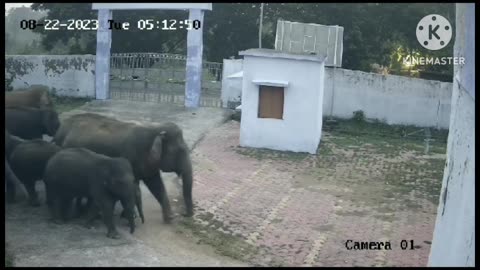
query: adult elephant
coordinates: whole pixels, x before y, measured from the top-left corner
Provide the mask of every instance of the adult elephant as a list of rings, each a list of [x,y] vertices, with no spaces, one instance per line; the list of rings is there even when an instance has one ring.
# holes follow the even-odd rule
[[[49,109],[39,109],[31,107],[14,107],[5,109],[5,127],[10,133],[23,139],[41,139],[44,133],[50,136],[54,136],[60,125],[58,114],[55,110]]]
[[[189,149],[184,140],[182,131],[175,123],[167,123],[154,127],[146,127],[120,121],[96,114],[88,113],[73,116],[63,122],[53,140],[58,145],[64,147],[84,147],[102,154],[113,157],[123,157],[129,160],[132,166],[136,180],[143,180],[146,185],[162,207],[164,221],[168,223],[172,220],[171,209],[164,184],[159,170],[166,172],[174,172],[183,180],[183,195],[186,208],[185,216],[193,216],[192,186],[193,182],[193,175]]]
[[[21,90],[9,92],[5,93],[5,108],[18,107],[29,107],[38,108],[53,109],[53,103],[49,94],[48,88],[40,85],[33,85],[27,90]]]

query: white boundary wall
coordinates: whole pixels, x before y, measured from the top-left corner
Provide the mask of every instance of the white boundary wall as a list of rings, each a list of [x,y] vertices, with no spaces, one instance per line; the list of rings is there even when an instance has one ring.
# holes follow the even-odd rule
[[[449,128],[451,98],[452,94],[452,83],[390,75],[386,75],[336,68],[325,68],[325,81],[323,103],[323,109],[324,117],[332,116],[342,118],[351,118],[354,111],[362,110],[367,118],[380,120],[390,124],[414,125],[421,127]],[[227,84],[222,85],[222,94],[224,107],[227,107],[228,101],[238,102],[238,89],[241,89],[241,80],[232,80]],[[237,71],[240,64],[239,60],[231,61],[224,61],[224,69]],[[228,65],[236,65],[230,69]],[[335,88],[333,99],[331,94]],[[227,97],[232,97],[232,100],[227,100]],[[224,78],[230,75],[225,73]],[[240,85],[231,86],[236,83]]]

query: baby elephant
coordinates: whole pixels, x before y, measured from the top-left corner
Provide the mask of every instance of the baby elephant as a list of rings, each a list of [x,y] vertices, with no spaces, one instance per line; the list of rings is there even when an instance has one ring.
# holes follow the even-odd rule
[[[16,146],[10,156],[10,167],[18,178],[24,185],[29,195],[29,202],[31,206],[39,206],[40,204],[35,188],[35,184],[37,180],[43,179],[43,177],[47,163],[51,157],[61,150],[61,148],[55,144],[44,141],[40,139],[22,142]]]
[[[115,202],[120,199],[130,225],[130,234],[135,231],[134,213],[136,185],[131,166],[127,159],[121,158],[111,158],[83,148],[68,148],[60,151],[51,158],[48,162],[44,177],[44,181],[46,186],[47,204],[52,214],[54,221],[58,221],[61,218],[65,220],[74,198],[84,197],[91,198],[92,202],[89,210],[88,225],[97,215],[99,209],[100,211],[108,230],[107,237],[112,238],[119,238],[120,236],[113,223],[113,214]]]
[[[145,218],[143,213],[143,209],[142,202],[140,186],[138,181],[136,181],[136,185],[135,200],[137,210],[140,218],[143,224],[145,222]],[[81,216],[85,212],[85,208],[89,208],[91,205],[91,201],[88,197],[87,200],[86,207],[83,206],[82,199],[84,198],[78,198],[78,196],[75,200],[75,208],[77,216]],[[125,211],[122,211],[121,216],[123,218],[127,218],[126,213]],[[134,218],[136,218],[136,214],[134,211]]]

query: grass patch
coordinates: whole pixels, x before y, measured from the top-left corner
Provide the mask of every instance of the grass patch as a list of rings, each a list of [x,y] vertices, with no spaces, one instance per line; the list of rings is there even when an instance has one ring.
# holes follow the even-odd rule
[[[70,97],[56,96],[52,96],[52,100],[54,104],[54,106],[56,110],[59,114],[68,111],[75,109],[79,107],[92,100],[91,98],[78,98]]]
[[[389,139],[402,139],[415,142],[424,142],[425,134],[423,128],[410,125],[391,125],[378,121],[366,122],[368,121],[361,121],[359,117],[356,118],[348,119],[333,118],[336,123],[330,123],[324,119],[324,129],[336,134],[343,133],[360,137],[364,137],[374,139],[382,138]],[[449,130],[430,128],[431,137],[438,143],[442,144],[446,144]]]
[[[336,211],[336,215],[345,216],[353,216],[362,217],[367,216],[367,213],[364,211],[360,211],[354,210],[356,211]]]
[[[434,143],[430,143],[430,148],[429,153],[440,154],[446,154],[447,143],[442,143],[432,142]]]
[[[280,151],[261,148],[253,148],[237,147],[236,152],[240,154],[254,158],[258,160],[268,159],[281,160],[300,161],[306,158],[310,154],[306,153],[302,153],[287,151]]]
[[[377,214],[373,215],[374,218],[375,216],[375,218],[383,221],[387,221],[392,222],[396,220],[395,216],[393,215]]]
[[[443,168],[444,160],[437,159],[433,160],[429,160],[426,164],[420,164],[414,161],[408,163],[408,171],[404,171],[392,170],[385,174],[385,179],[391,187],[393,193],[398,194],[394,197],[400,198],[398,195],[407,195],[414,190],[417,196],[421,197],[435,204],[438,203],[438,197],[440,192],[443,174]],[[421,171],[424,174],[420,174]]]
[[[249,262],[250,258],[257,253],[258,248],[246,243],[241,237],[226,234],[217,230],[220,227],[225,228],[225,226],[218,221],[211,219],[208,226],[196,223],[191,219],[185,219],[180,222],[178,229],[183,233],[190,232],[199,239],[198,243],[208,244],[213,247],[218,254],[232,258],[244,262]]]
[[[318,154],[323,156],[328,155],[332,155],[333,153],[332,149],[326,144],[321,144],[319,147]]]
[[[413,151],[423,155],[426,149],[425,138],[425,130],[419,127],[400,125],[390,125],[377,121],[369,122],[358,120],[362,118],[360,117],[349,119],[337,119],[332,123],[325,121],[324,128],[330,135],[328,139],[338,147],[343,148],[356,148],[368,145],[379,154],[383,154],[387,157],[394,157],[402,151]],[[446,153],[446,144],[448,136],[448,130],[439,130],[430,128],[431,138],[435,140],[429,142],[429,150],[428,154],[442,154]]]
[[[429,142],[429,152],[425,155],[425,132],[422,128],[411,126],[387,125],[378,121],[370,123],[362,120],[362,115],[358,114],[355,118],[347,120],[335,119],[336,121],[325,122],[324,128],[325,134],[318,152],[316,164],[312,171],[307,173],[318,179],[333,177],[335,181],[334,185],[338,187],[350,187],[353,192],[348,194],[350,199],[357,201],[361,201],[373,206],[383,203],[390,205],[390,198],[396,198],[395,204],[399,203],[403,208],[416,210],[422,206],[408,200],[412,196],[425,199],[434,204],[438,203],[445,161],[442,157],[446,152],[448,131],[430,129],[434,141]],[[367,166],[373,166],[376,162],[383,162],[382,166],[377,168],[379,174],[373,176]],[[365,170],[348,169],[348,164],[365,168]],[[377,210],[389,212],[393,210],[387,208]],[[364,194],[367,190],[369,194],[376,194],[368,196]],[[346,171],[338,174],[338,169]]]
[[[411,200],[407,200],[406,202],[405,200],[406,206],[407,208],[417,210],[422,208],[423,207],[419,204]]]

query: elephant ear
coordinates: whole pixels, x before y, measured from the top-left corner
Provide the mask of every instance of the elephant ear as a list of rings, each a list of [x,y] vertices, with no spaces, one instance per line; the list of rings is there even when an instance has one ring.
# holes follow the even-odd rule
[[[111,176],[111,164],[110,160],[103,160],[97,163],[100,168],[99,167],[98,177],[101,177],[102,180],[104,185],[104,186],[109,187],[113,184],[113,179]]]
[[[166,133],[167,132],[163,131],[156,136],[155,137],[151,146],[149,156],[150,161],[152,161],[152,163],[156,163],[160,162],[162,153],[162,140],[163,140]]]
[[[41,96],[40,99],[40,103],[41,107],[49,107],[47,108],[53,107],[53,105],[49,96],[49,95],[48,91],[43,91]]]
[[[113,160],[104,160],[106,161],[102,164],[101,175],[102,179],[103,177],[103,183],[106,188],[111,192],[116,193],[118,188],[119,182],[121,178],[118,174],[115,165],[116,159],[111,159]]]

